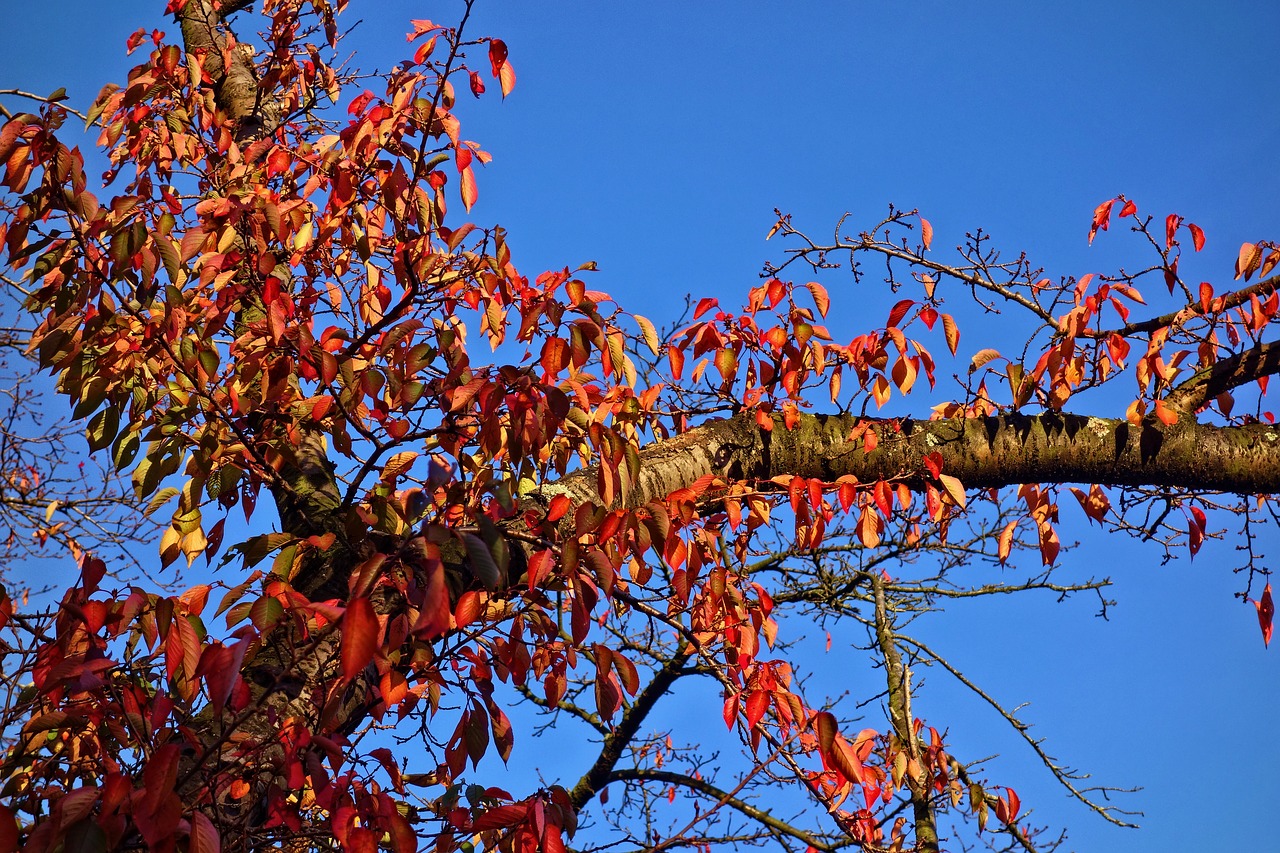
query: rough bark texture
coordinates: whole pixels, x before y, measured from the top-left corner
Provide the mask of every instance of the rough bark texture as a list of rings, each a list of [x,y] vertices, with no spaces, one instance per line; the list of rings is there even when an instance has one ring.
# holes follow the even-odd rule
[[[204,52],[203,71],[213,80],[217,103],[238,126],[237,136],[242,139],[269,131],[278,119],[278,112],[274,104],[262,99],[254,71],[245,53],[237,48],[228,49],[228,34],[221,25],[227,15],[239,9],[243,4],[223,3],[223,10],[215,11],[209,0],[190,0],[177,15],[182,32],[185,50],[189,55]]]
[[[882,579],[874,574],[872,580],[875,597],[875,632],[884,662],[887,684],[887,698],[891,721],[898,740],[911,760],[921,767],[918,775],[907,774],[906,781],[913,810],[915,841],[914,849],[919,853],[937,853],[939,845],[935,815],[931,800],[932,790],[929,771],[918,763],[921,757],[917,737],[913,726],[914,718],[911,708],[911,672],[904,662],[899,651]]]
[[[767,480],[780,474],[831,480],[849,474],[864,482],[903,477],[913,488],[922,485],[928,476],[922,457],[936,451],[943,458],[943,470],[970,488],[992,488],[1027,483],[1072,483],[1160,487],[1255,494],[1280,492],[1280,427],[1262,424],[1218,428],[1192,422],[1188,416],[1174,426],[1051,413],[1027,416],[1015,414],[973,419],[872,421],[879,442],[869,454],[862,440],[849,441],[850,433],[863,419],[855,415],[805,415],[789,430],[778,416],[771,431],[760,428],[750,413],[713,422],[667,441],[655,443],[640,452],[641,472],[629,503],[636,506],[688,486],[704,475]],[[595,469],[587,469],[544,489],[544,494],[566,494],[576,501],[598,500]]]

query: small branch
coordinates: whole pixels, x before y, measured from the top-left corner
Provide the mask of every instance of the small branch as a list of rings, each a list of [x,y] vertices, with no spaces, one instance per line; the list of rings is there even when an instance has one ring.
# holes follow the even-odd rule
[[[834,851],[853,844],[852,840],[842,843],[826,841],[773,816],[768,812],[756,807],[704,780],[669,771],[635,768],[615,771],[609,775],[608,782],[621,781],[653,782],[684,787],[714,799],[737,810],[747,817],[775,831],[793,838],[819,851]]]
[[[49,96],[43,96],[14,88],[0,90],[0,96],[8,95],[26,98],[48,104],[58,104],[60,108],[74,115],[87,122],[87,117],[76,109],[61,103],[62,99],[53,99]],[[14,116],[0,104],[0,111],[8,120]]]
[[[1041,748],[1042,741],[1031,737],[1029,733],[1030,726],[1019,719],[985,691],[924,643],[904,635],[898,635],[898,639],[920,650],[993,708],[1011,725],[1031,748],[1059,782],[1068,790],[1073,797],[1115,825],[1136,829],[1137,825],[1117,818],[1115,814],[1140,815],[1140,812],[1131,812],[1094,802],[1087,794],[1096,789],[1103,792],[1132,792],[1138,789],[1105,788],[1079,789],[1072,782],[1087,777],[1077,775],[1057,763]]]
[[[592,767],[581,778],[570,793],[570,799],[575,809],[579,810],[594,798],[600,789],[604,787],[627,746],[633,739],[642,723],[662,696],[666,695],[672,686],[681,676],[685,663],[694,652],[693,646],[682,643],[675,653],[639,693],[630,707],[625,710],[619,723],[604,739],[600,753]]]

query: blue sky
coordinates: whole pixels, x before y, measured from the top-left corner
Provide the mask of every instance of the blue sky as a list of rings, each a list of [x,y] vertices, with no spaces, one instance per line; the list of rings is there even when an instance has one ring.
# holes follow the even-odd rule
[[[1149,260],[1119,228],[1086,245],[1089,215],[1097,203],[1122,191],[1156,216],[1177,211],[1204,227],[1209,242],[1190,275],[1226,288],[1239,242],[1280,236],[1279,114],[1265,101],[1275,82],[1274,33],[1280,30],[1280,6],[1260,3],[648,2],[480,3],[470,32],[506,39],[519,80],[505,104],[490,96],[461,108],[464,136],[479,141],[496,159],[482,172],[475,220],[506,225],[520,268],[527,273],[595,259],[602,270],[591,283],[660,323],[675,316],[686,292],[737,304],[779,246],[762,241],[778,207],[814,233],[827,234],[846,210],[854,223],[874,224],[890,203],[928,215],[941,249],[981,226],[1006,253],[1027,252],[1053,276],[1098,272]],[[1068,801],[992,715],[933,673],[924,702],[971,756],[1000,753],[990,775],[1017,788],[1040,822],[1070,827],[1072,849],[1255,849],[1277,796],[1276,653],[1263,651],[1251,606],[1238,601],[1232,542],[1209,544],[1196,559],[1161,566],[1158,552],[1086,529],[1075,507],[1064,504],[1065,536],[1084,543],[1062,559],[1067,573],[1111,575],[1119,604],[1104,623],[1085,600],[1060,605],[1024,598],[958,608],[921,633],[951,652],[958,666],[1010,705],[1033,702],[1027,714],[1054,754],[1106,784],[1144,787],[1128,802],[1146,814],[1140,831],[1115,830]],[[137,25],[176,29],[159,15],[162,2],[49,2],[10,11],[0,38],[0,85],[45,91],[66,85],[77,107],[129,68],[123,41]],[[407,18],[455,19],[456,3],[353,3],[348,18],[366,17],[352,38],[361,67],[388,66],[404,53]],[[841,276],[827,281],[849,337],[878,323],[896,299],[869,276],[859,287]],[[811,663],[817,679],[874,678],[845,664],[838,648]],[[998,321],[964,327],[964,346],[1000,345]],[[1276,551],[1275,532],[1267,529],[1259,548]]]

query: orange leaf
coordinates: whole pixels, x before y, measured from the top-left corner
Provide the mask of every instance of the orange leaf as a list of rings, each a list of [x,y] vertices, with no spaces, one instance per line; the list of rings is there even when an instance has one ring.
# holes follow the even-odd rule
[[[1170,426],[1177,423],[1179,417],[1177,412],[1167,406],[1163,400],[1156,400],[1154,406],[1154,413],[1159,420],[1166,426]]]
[[[946,490],[951,499],[960,509],[964,509],[966,505],[966,496],[964,488],[959,479],[951,475],[945,474],[941,474],[937,477]]]
[[[516,81],[516,77],[512,64],[508,61],[504,62],[499,74],[500,87],[504,98],[510,94],[514,87]]]
[[[816,282],[808,282],[806,286],[813,298],[820,315],[825,318],[829,309],[830,301],[829,295],[824,287]]]
[[[949,349],[953,356],[956,354],[960,337],[960,332],[954,318],[948,314],[943,314],[942,319],[945,338]]]
[[[999,535],[998,543],[997,556],[1002,566],[1006,562],[1010,554],[1014,534],[1018,521],[1015,519],[1007,524]]]
[[[877,376],[873,387],[873,395],[878,407],[882,407],[890,399],[890,384],[883,375]]]
[[[829,712],[823,711],[815,715],[814,722],[814,727],[819,740],[819,747],[824,755],[829,754],[838,731],[838,724],[834,715]]]
[[[342,623],[343,628],[341,654],[343,678],[349,681],[359,674],[373,659],[379,644],[380,632],[376,613],[370,600],[366,597],[361,596],[349,601]]]
[[[1243,242],[1240,248],[1235,268],[1235,278],[1239,279],[1242,275],[1247,281],[1254,271],[1260,264],[1262,253],[1262,249],[1254,243]]]
[[[920,217],[922,243],[925,250],[930,250],[933,237],[933,230],[930,222],[923,217]]]
[[[864,774],[864,768],[855,751],[842,736],[837,735],[829,754],[831,763],[848,781],[863,784]]]
[[[1254,602],[1257,612],[1259,622],[1264,639],[1264,646],[1269,646],[1269,642],[1272,636],[1273,626],[1274,607],[1270,582],[1265,588],[1260,600]]]
[[[1108,230],[1111,210],[1115,200],[1111,199],[1101,204],[1095,209],[1089,234],[1089,238],[1088,242],[1091,244],[1098,230]]]
[[[464,206],[469,212],[478,198],[478,191],[476,185],[473,169],[468,165],[461,173],[461,195]]]

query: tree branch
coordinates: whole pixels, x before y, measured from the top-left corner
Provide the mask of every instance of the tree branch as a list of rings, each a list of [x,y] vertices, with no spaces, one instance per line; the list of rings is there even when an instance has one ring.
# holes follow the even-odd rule
[[[610,776],[625,750],[634,738],[641,724],[660,698],[665,695],[681,675],[685,663],[695,650],[690,644],[682,644],[678,650],[637,696],[631,706],[625,710],[620,722],[604,740],[601,751],[594,764],[581,778],[570,793],[570,799],[575,809],[580,810],[587,803],[608,783]]]
[[[1260,378],[1280,372],[1280,342],[1258,343],[1253,347],[1216,362],[1197,372],[1174,388],[1165,398],[1165,404],[1182,413],[1192,414],[1221,394]]]
[[[934,451],[942,456],[943,470],[971,488],[993,488],[1043,482],[1136,486],[1257,494],[1280,492],[1280,428],[1264,424],[1221,427],[1195,423],[1189,416],[1172,426],[1055,413],[925,421],[868,419],[853,415],[801,415],[794,428],[786,429],[777,415],[772,430],[760,429],[752,412],[714,421],[640,450],[640,472],[628,503],[635,507],[687,487],[706,475],[763,481],[782,474],[831,481],[842,475],[854,475],[859,481],[896,480],[921,489],[931,478],[922,459]],[[578,503],[589,500],[600,503],[593,466],[541,489],[543,499],[563,493]],[[880,438],[877,448],[868,454],[861,441],[849,442],[850,431],[861,422],[870,422]],[[1277,356],[1267,349],[1268,360]]]
[[[796,839],[816,850],[825,851],[834,851],[854,843],[850,840],[842,844],[829,842],[773,816],[767,811],[760,809],[721,789],[705,780],[670,771],[636,768],[614,770],[608,777],[608,782],[621,781],[655,782],[667,785],[678,785],[705,795],[732,807],[747,817],[775,831]]]

